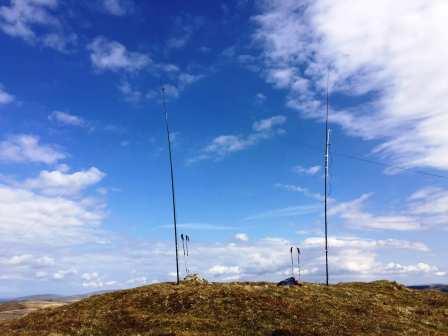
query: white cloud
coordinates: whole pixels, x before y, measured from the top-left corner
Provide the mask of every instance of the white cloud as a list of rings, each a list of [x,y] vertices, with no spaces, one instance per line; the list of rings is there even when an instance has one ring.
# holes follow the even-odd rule
[[[402,265],[398,263],[392,262],[391,262],[384,266],[384,272],[389,273],[395,274],[408,273],[439,273],[439,268],[435,266],[432,266],[426,263],[421,262],[414,265]]]
[[[73,200],[59,196],[52,197],[40,195],[28,190],[0,185],[0,210],[2,217],[0,224],[0,239],[4,242],[34,243],[59,245],[70,244],[80,244],[89,241],[93,242],[97,240],[97,228],[105,216],[102,204],[90,199]]]
[[[327,66],[331,67],[330,76],[331,91],[348,96],[369,97],[367,103],[342,110],[331,110],[331,121],[342,125],[350,134],[369,139],[379,139],[384,142],[374,150],[379,155],[390,158],[394,163],[403,167],[429,167],[448,170],[448,134],[445,130],[448,120],[446,109],[448,102],[448,86],[446,79],[445,63],[448,56],[447,16],[448,6],[445,0],[426,1],[422,0],[373,1],[363,0],[355,2],[348,1],[319,0],[315,1],[276,0],[263,2],[262,14],[255,17],[258,27],[253,37],[263,47],[266,70],[266,79],[278,87],[288,89],[288,105],[300,111],[303,116],[321,119],[323,114],[322,98]]]
[[[238,275],[238,279],[280,279],[290,272],[289,247],[294,244],[302,247],[301,273],[309,280],[313,279],[315,281],[323,278],[325,266],[322,251],[322,245],[323,241],[321,237],[311,237],[301,243],[278,238],[267,238],[250,243],[238,244],[217,244],[210,246],[195,246],[192,255],[207,255],[209,258],[198,260],[193,258],[193,269],[207,269],[206,273],[213,278],[225,281],[232,280],[231,275]],[[428,247],[420,242],[390,239],[379,240],[365,239],[357,237],[331,237],[331,246],[330,261],[331,273],[334,278],[355,279],[361,279],[366,276],[373,278],[394,277],[394,272],[387,265],[395,262],[391,261],[384,262],[380,260],[379,255],[381,251],[388,251],[382,257],[390,260],[392,250],[407,250],[417,252],[428,252]],[[400,263],[404,265],[401,275],[409,276],[413,274],[425,274],[435,276],[441,271],[439,267],[424,263],[420,263],[416,265]]]
[[[253,125],[253,130],[257,132],[271,131],[275,126],[283,125],[286,121],[286,117],[284,116],[279,115],[277,116],[276,116],[258,121],[256,121]]]
[[[165,96],[169,98],[169,97],[176,98],[178,97],[180,93],[178,87],[174,86],[176,85],[168,84],[163,85]],[[148,93],[148,98],[151,98],[151,94],[153,94],[153,90]],[[158,95],[160,96],[160,92]]]
[[[165,94],[165,98],[178,98],[183,91],[189,86],[202,79],[206,76],[202,74],[193,74],[185,72],[179,72],[179,70],[176,66],[177,69],[173,71],[170,66],[167,70],[165,66],[157,66],[162,70],[166,72],[175,72],[169,76],[174,78],[171,82],[175,84],[166,83],[162,85],[164,89]],[[145,98],[150,99],[161,98],[161,93],[160,89],[153,89],[149,90],[145,96]]]
[[[249,238],[247,234],[245,233],[238,233],[235,235],[235,239],[241,241],[245,242],[249,241]]]
[[[84,280],[82,284],[83,287],[92,288],[102,288],[106,286],[112,286],[116,284],[116,281],[106,281],[96,272],[93,272],[89,273],[83,273],[81,277]]]
[[[255,144],[256,138],[251,137],[247,137],[247,138],[235,135],[221,135],[215,138],[203,151],[210,153],[215,153],[219,156],[224,156],[228,154],[233,152],[237,152],[245,149]]]
[[[78,116],[70,114],[66,112],[54,110],[49,116],[49,119],[57,122],[61,124],[66,125],[82,127],[86,127],[88,125],[87,124],[84,119]]]
[[[42,276],[47,281],[53,281],[64,278],[70,277],[70,281],[64,281],[64,289],[70,288],[79,291],[83,288],[123,288],[148,283],[147,279],[173,280],[174,252],[170,242],[158,242],[126,241],[121,237],[110,245],[102,246],[98,245],[88,246],[84,245],[82,249],[71,249],[66,246],[58,247],[51,246],[51,253],[58,256],[53,264],[27,267],[25,262],[18,266],[1,263],[5,279],[36,279],[36,271],[45,272]],[[303,281],[323,281],[325,268],[321,237],[312,237],[308,240],[300,241],[292,236],[288,239],[269,237],[248,242],[216,243],[211,244],[198,242],[191,246],[189,264],[191,270],[211,281],[257,280],[270,281],[278,281],[289,275],[290,267],[289,246],[300,246],[302,250],[301,271]],[[330,275],[333,282],[354,280],[393,279],[408,283],[425,281],[430,282],[443,276],[444,271],[442,267],[431,262],[432,253],[427,253],[424,244],[417,242],[389,239],[374,240],[357,237],[347,237],[331,236]],[[406,254],[410,255],[412,263],[406,262]],[[20,253],[16,256],[26,255],[32,253]],[[15,245],[15,250],[24,245]],[[387,266],[391,264],[402,266]]]
[[[363,209],[365,203],[371,196],[371,194],[364,194],[357,199],[347,202],[330,205],[329,214],[332,216],[337,215],[344,220],[346,224],[353,227],[373,229],[392,230],[403,231],[422,229],[422,224],[419,218],[414,217],[409,214],[403,213],[384,215],[374,215],[368,212]]]
[[[329,214],[338,216],[344,220],[348,225],[360,228],[379,229],[398,230],[402,231],[411,230],[417,230],[433,228],[444,228],[448,227],[448,190],[440,188],[428,187],[419,190],[411,195],[403,204],[403,208],[386,215],[375,215],[370,213],[364,209],[366,202],[371,198],[372,194],[365,194],[354,200],[347,202],[338,203],[332,201],[330,204]]]
[[[130,279],[125,282],[132,285],[143,285],[149,283],[148,279],[144,276],[140,276],[140,277]]]
[[[204,22],[202,18],[198,16],[180,15],[175,17],[171,27],[173,27],[173,36],[167,40],[166,46],[170,49],[180,49],[185,47],[189,42],[194,33],[202,26]]]
[[[299,165],[294,167],[293,166],[293,171],[298,174],[312,175],[316,175],[321,169],[321,167],[317,165],[318,166],[304,167]]]
[[[76,35],[72,33],[66,33],[62,24],[56,15],[55,12],[59,4],[59,0],[11,0],[9,6],[0,6],[0,29],[6,34],[10,36],[20,38],[29,43],[34,44],[38,43],[62,52],[67,51],[69,47],[75,44],[77,39]]]
[[[280,115],[254,122],[252,126],[253,132],[246,136],[242,135],[221,135],[216,137],[207,145],[203,148],[198,156],[189,160],[190,163],[212,158],[216,159],[220,159],[232,153],[242,151],[255,145],[264,140],[268,139],[277,134],[282,134],[286,131],[278,127],[286,122],[286,117]]]
[[[44,170],[40,172],[38,177],[25,180],[21,185],[26,189],[37,190],[46,195],[70,195],[77,194],[83,190],[95,184],[96,184],[104,178],[106,174],[95,167],[88,168],[90,169],[75,172],[70,174],[59,170],[51,171]]]
[[[40,144],[37,136],[23,134],[11,136],[5,140],[0,142],[0,161],[13,162],[32,162],[52,164],[66,157],[66,155],[56,150],[53,146]]]
[[[35,272],[35,277],[38,279],[46,278],[48,275],[49,274],[45,271],[39,271]]]
[[[90,58],[93,66],[98,70],[103,71],[107,70],[116,71],[125,70],[123,71],[134,72],[143,69],[151,63],[151,59],[147,55],[137,52],[128,51],[124,45],[118,42],[109,40],[101,36],[96,38],[88,45],[88,49],[91,53]]]
[[[64,53],[69,52],[72,46],[76,45],[78,40],[78,36],[73,33],[64,34],[60,33],[49,33],[44,36],[41,39],[42,44],[47,47],[51,48]]]
[[[241,272],[240,268],[237,266],[231,266],[215,265],[208,270],[208,274],[209,273],[213,275],[217,275],[236,274],[240,274]]]
[[[75,275],[79,272],[76,269],[72,268],[68,269],[60,270],[53,274],[53,278],[56,280],[61,280],[65,278],[67,276],[71,275]]]
[[[219,231],[234,230],[235,228],[236,227],[221,225],[217,225],[205,223],[181,223],[176,226],[180,228],[191,230],[215,231]],[[161,225],[157,228],[172,229],[172,224],[167,224],[169,225]]]
[[[286,191],[293,192],[298,192],[309,198],[314,199],[318,201],[323,201],[325,197],[318,193],[315,193],[310,191],[306,188],[297,185],[283,184],[278,183],[274,185],[276,186],[275,187]]]
[[[367,239],[363,239],[356,237],[335,237],[331,236],[327,238],[329,247],[334,248],[356,248],[369,249],[388,248],[405,249],[423,252],[429,252],[429,247],[424,244],[420,242],[412,242],[404,240],[391,239],[379,240]],[[324,237],[308,237],[303,241],[303,245],[305,248],[312,247],[324,247]]]
[[[365,210],[367,201],[371,198],[373,194],[369,193],[364,194],[357,198],[346,202],[340,202],[328,197],[329,205],[328,215],[341,218],[345,224],[353,228],[359,228],[404,231],[425,229],[437,227],[441,228],[448,227],[448,191],[441,188],[428,187],[419,190],[408,197],[404,203],[402,208],[394,211],[390,211],[388,215],[378,215]],[[302,186],[276,183],[274,187],[291,192],[298,192],[309,198],[319,201],[323,201],[323,197],[320,193],[315,193]]]
[[[181,89],[183,89],[187,86],[192,84],[198,81],[204,77],[204,75],[196,75],[183,72],[185,73],[180,73],[178,77],[178,84]]]
[[[0,105],[5,105],[11,103],[15,100],[15,97],[11,94],[7,92],[4,90],[2,85],[0,83]]]
[[[440,188],[430,187],[421,189],[410,196],[408,200],[408,205],[409,213],[414,216],[419,217],[426,227],[448,227],[448,190]]]
[[[132,1],[128,0],[102,0],[102,5],[106,12],[112,15],[118,16],[122,16],[127,14],[133,10],[134,5]]]
[[[46,256],[42,256],[38,257],[31,254],[21,254],[19,255],[15,255],[10,257],[6,257],[0,258],[0,264],[1,264],[7,267],[9,266],[12,267],[42,267],[52,266],[56,264],[54,258]]]
[[[118,89],[123,95],[126,101],[127,101],[134,104],[139,104],[142,100],[144,97],[143,93],[139,90],[132,87],[131,85],[128,81],[124,81],[119,85]]]
[[[123,81],[118,87],[120,91],[128,102],[135,104],[139,104],[147,100],[157,99],[161,98],[161,88],[153,89],[149,90],[145,93],[141,90],[137,88],[132,86],[128,81]],[[174,98],[178,98],[183,91],[190,85],[204,77],[203,75],[193,75],[186,73],[176,74],[177,78],[177,82],[176,85],[172,84],[163,84],[164,93],[166,99]]]
[[[262,104],[265,102],[267,97],[262,93],[257,93],[255,97],[257,103]]]
[[[263,219],[273,218],[290,217],[296,217],[318,212],[322,210],[322,206],[319,204],[312,204],[310,205],[304,205],[292,206],[271,210],[266,211],[253,215],[246,217],[245,220],[248,221]]]

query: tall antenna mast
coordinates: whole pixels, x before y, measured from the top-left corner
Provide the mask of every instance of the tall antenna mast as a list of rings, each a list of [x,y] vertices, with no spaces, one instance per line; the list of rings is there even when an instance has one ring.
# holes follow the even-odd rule
[[[170,169],[171,185],[172,203],[173,215],[174,233],[175,239],[175,245],[176,267],[176,271],[177,279],[176,283],[178,284],[180,283],[179,270],[178,244],[177,224],[176,211],[175,190],[173,169],[172,154],[172,146],[171,141],[170,130],[168,122],[168,116],[165,99],[165,90],[163,86],[161,88],[162,101],[162,105],[165,115],[165,119],[167,138],[169,154]]]
[[[328,125],[329,113],[329,72],[327,69],[326,93],[326,109],[325,132],[325,138],[326,136],[325,147],[324,161],[325,171],[324,184],[325,194],[324,198],[325,234],[325,250],[326,272],[326,285],[329,286],[329,280],[328,257],[328,227],[327,204],[327,200],[328,192],[327,183],[329,166],[329,156],[330,134],[330,130]]]

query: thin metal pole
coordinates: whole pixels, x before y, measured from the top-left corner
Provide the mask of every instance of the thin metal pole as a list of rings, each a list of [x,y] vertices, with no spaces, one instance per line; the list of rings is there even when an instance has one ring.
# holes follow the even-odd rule
[[[293,257],[293,247],[290,248],[291,260],[291,275],[294,279],[294,272]]]
[[[189,260],[189,246],[190,240],[189,235],[186,235],[185,239],[186,249],[186,259],[187,275],[191,274],[190,273]]]
[[[325,174],[324,181],[325,187],[324,185],[325,193],[324,201],[325,231],[325,250],[326,272],[326,285],[329,286],[329,280],[328,257],[328,227],[327,204],[327,196],[328,191],[327,189],[328,167],[329,145],[329,129],[328,125],[329,107],[329,94],[328,90],[329,82],[329,73],[327,73],[326,92],[326,110],[325,133],[326,140],[325,145],[325,153],[324,158]]]
[[[186,245],[185,241],[184,236],[183,234],[180,235],[181,237],[183,252],[183,254],[185,270],[185,274],[188,275],[188,271],[186,255],[186,250],[185,245]]]
[[[168,144],[169,156],[170,167],[171,187],[172,199],[173,217],[175,244],[176,268],[177,282],[175,283],[180,284],[179,269],[178,245],[177,223],[176,212],[175,190],[174,179],[173,167],[172,156],[172,147],[171,143],[170,130],[168,122],[168,115],[165,100],[165,90],[163,85],[161,89],[162,100],[162,104],[165,115],[165,119],[167,139]]]

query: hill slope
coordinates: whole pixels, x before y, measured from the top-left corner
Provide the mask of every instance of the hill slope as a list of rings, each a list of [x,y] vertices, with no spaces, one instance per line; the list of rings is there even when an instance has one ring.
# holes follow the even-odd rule
[[[89,336],[210,335],[391,335],[448,335],[448,295],[440,292],[411,290],[395,283],[380,281],[371,283],[357,283],[333,285],[328,288],[322,285],[310,284],[289,288],[277,287],[271,284],[257,283],[210,284],[186,283],[176,286],[172,284],[159,284],[94,296],[66,306],[34,312],[21,319],[0,324],[0,335],[38,336],[43,335],[61,336],[66,335]]]

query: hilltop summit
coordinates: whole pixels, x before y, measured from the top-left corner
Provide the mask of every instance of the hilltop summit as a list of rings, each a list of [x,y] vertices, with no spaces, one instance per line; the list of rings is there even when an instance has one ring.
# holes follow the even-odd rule
[[[203,335],[280,335],[314,336],[319,335],[448,335],[448,294],[436,291],[416,291],[393,282],[378,281],[370,283],[346,283],[328,286],[307,283],[287,288],[268,283],[216,283],[184,282],[177,286],[169,283],[159,284],[93,296],[66,306],[34,312],[21,319],[0,324],[0,336],[61,336],[66,335],[89,336],[125,336],[180,335],[184,336]]]

